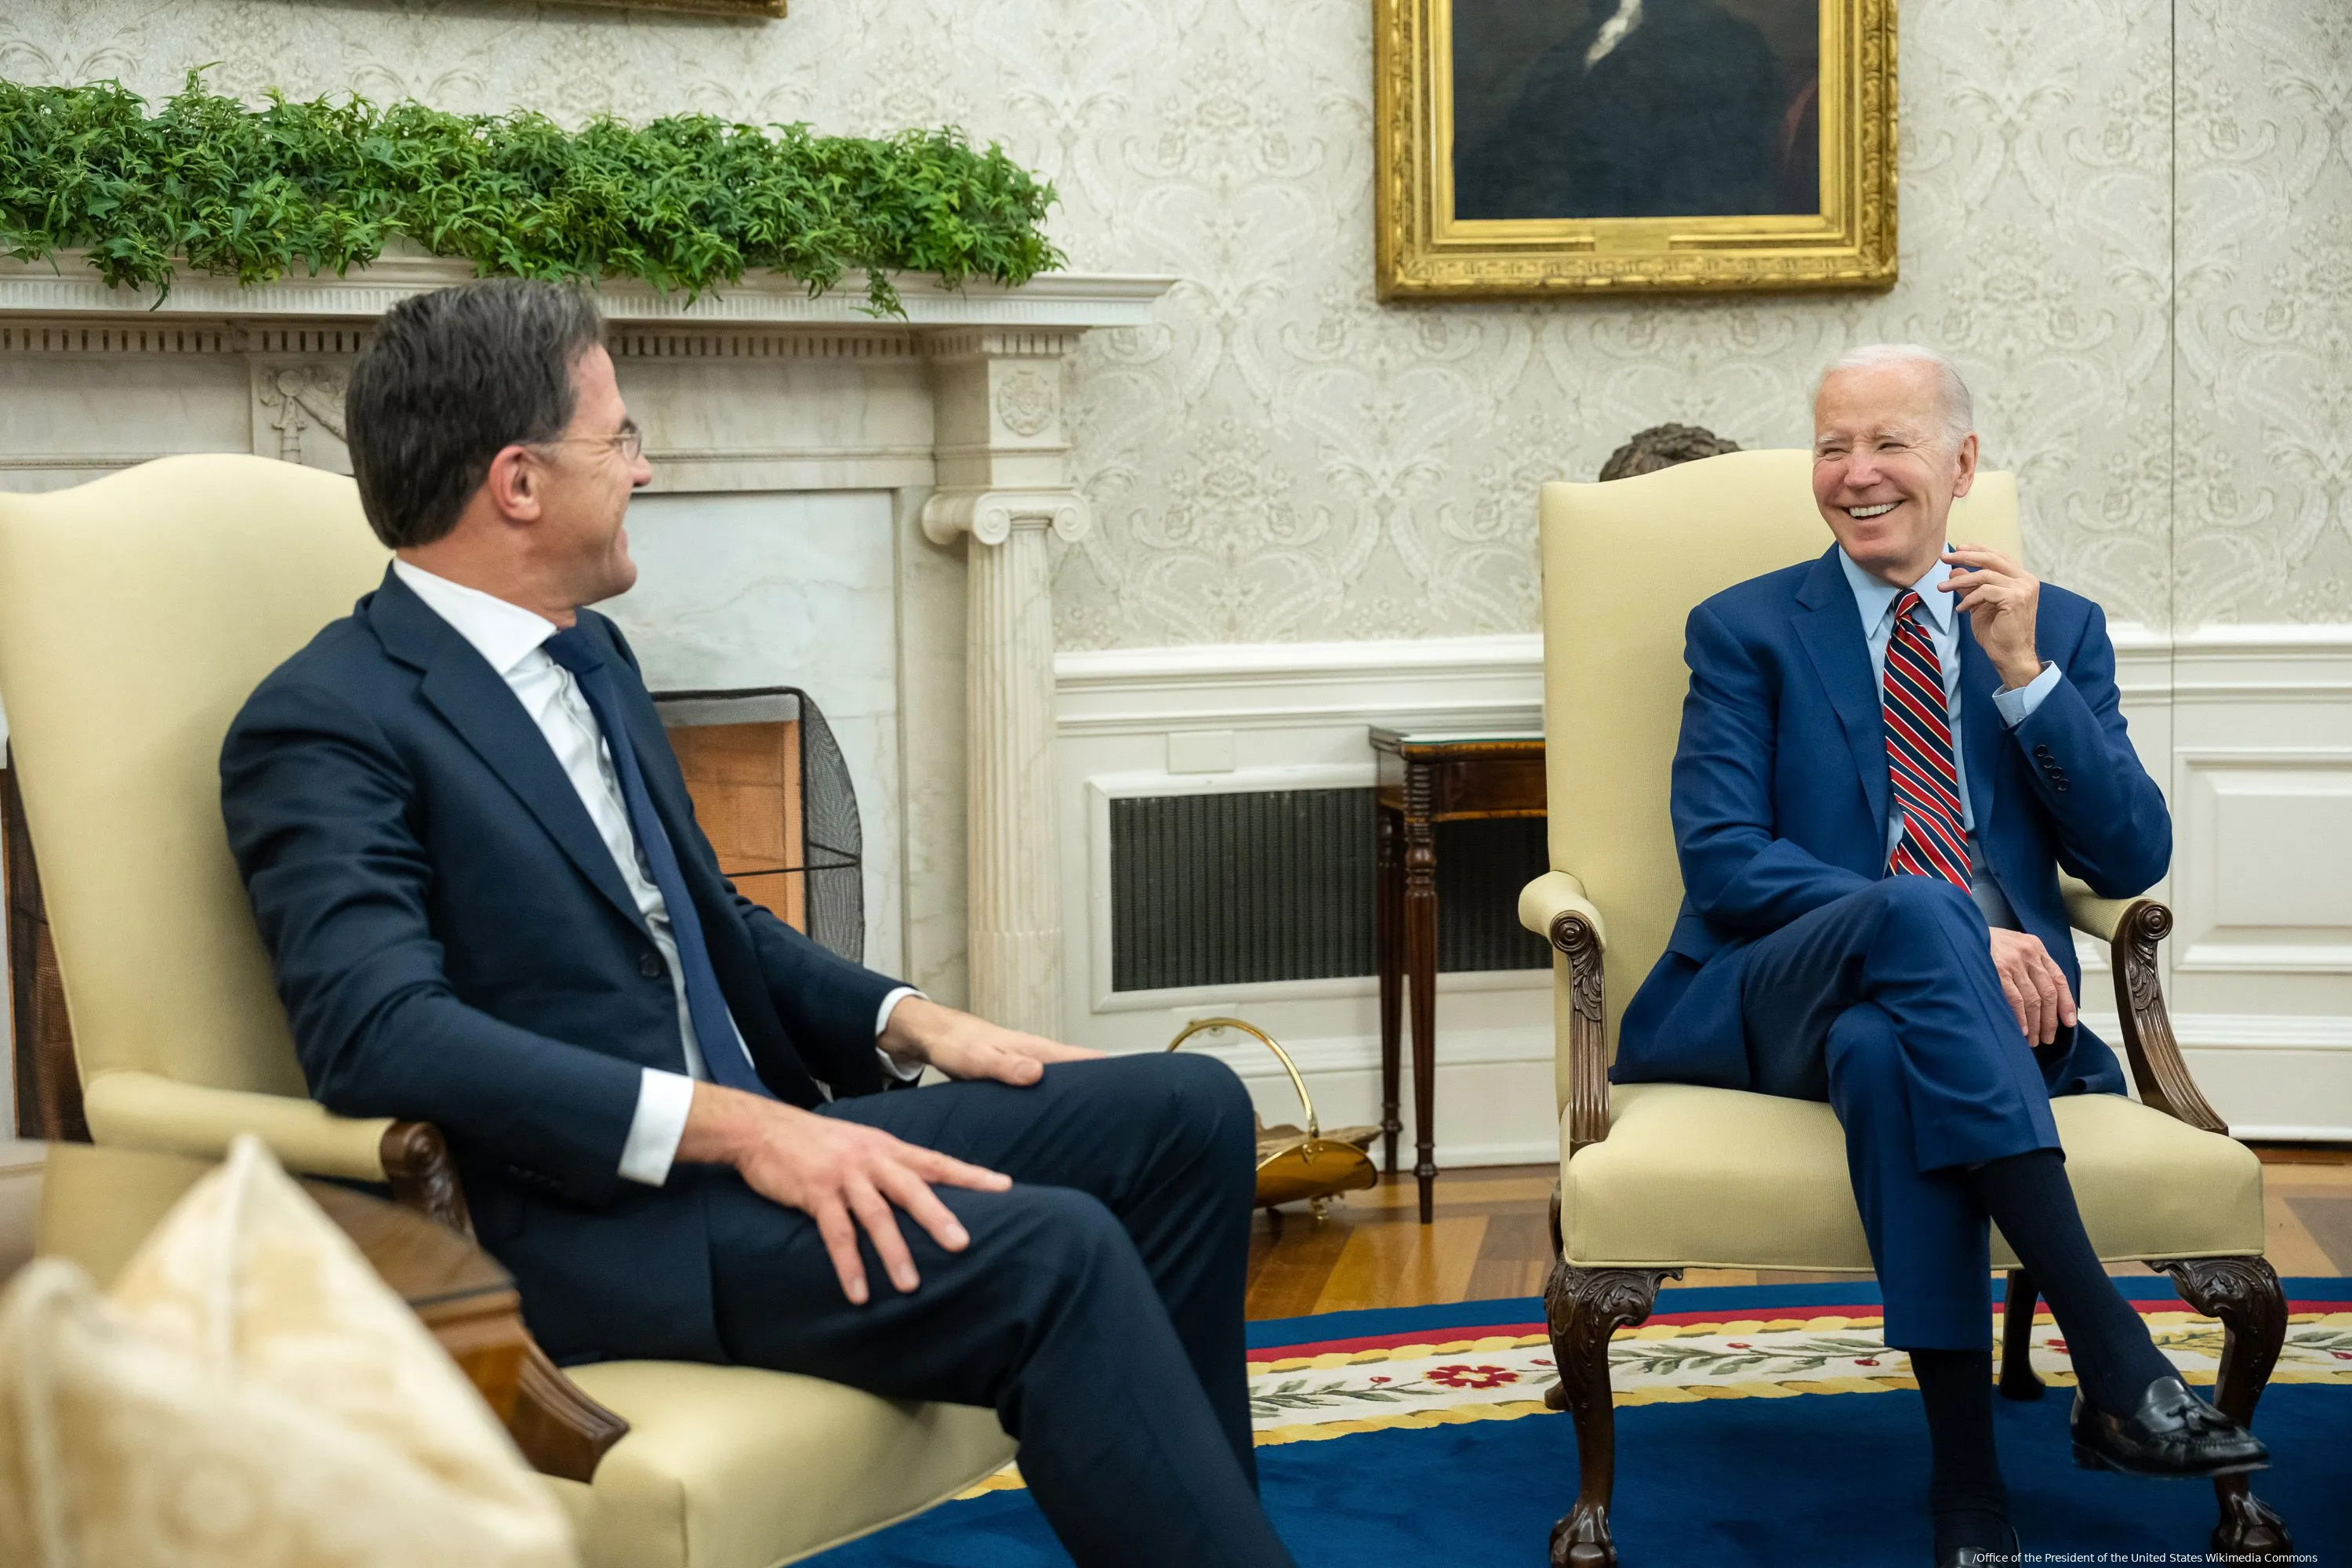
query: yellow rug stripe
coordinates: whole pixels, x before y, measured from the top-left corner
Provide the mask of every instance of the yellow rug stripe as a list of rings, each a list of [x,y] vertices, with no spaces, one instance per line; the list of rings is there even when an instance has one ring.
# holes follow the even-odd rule
[[[1252,1374],[1334,1369],[1398,1361],[1524,1348],[1548,1343],[1548,1335],[1535,1334],[1413,1343],[1351,1352],[1249,1361]],[[1678,1324],[1654,1324],[1621,1332],[1622,1337],[1646,1341],[1785,1331],[1836,1331],[1883,1327],[1883,1317],[1832,1315],[1809,1319],[1746,1319]],[[2216,1327],[2219,1321],[2183,1309],[2141,1313],[2151,1328]],[[2352,1326],[2352,1312],[2292,1314],[2288,1321],[2294,1325]],[[2035,1324],[2054,1326],[2054,1320],[2046,1310],[2035,1313]]]

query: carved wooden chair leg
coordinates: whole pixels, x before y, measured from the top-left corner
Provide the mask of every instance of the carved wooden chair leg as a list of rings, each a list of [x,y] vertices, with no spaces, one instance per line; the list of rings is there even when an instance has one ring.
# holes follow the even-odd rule
[[[1564,1258],[1564,1246],[1561,1229],[1561,1184],[1556,1180],[1553,1184],[1549,1209],[1548,1232],[1550,1245],[1552,1263],[1556,1268]],[[1556,1381],[1545,1394],[1544,1402],[1549,1409],[1557,1412],[1567,1409],[1565,1381]]]
[[[2046,1385],[2033,1369],[2030,1358],[2032,1321],[2039,1290],[2025,1269],[2014,1268],[2008,1272],[2005,1292],[1999,1389],[2005,1397],[2017,1401],[2032,1401],[2042,1398]]]
[[[1618,1561],[1609,1523],[1614,1469],[1614,1420],[1609,1363],[1610,1339],[1619,1328],[1638,1325],[1647,1319],[1663,1279],[1681,1277],[1681,1269],[1585,1269],[1562,1260],[1555,1264],[1546,1289],[1548,1324],[1564,1399],[1576,1428],[1580,1485],[1571,1511],[1554,1524],[1549,1553],[1552,1568],[1613,1568]]]
[[[2197,1311],[2221,1320],[2225,1329],[2224,1346],[2213,1396],[2217,1409],[2248,1425],[2283,1346],[2287,1324],[2286,1302],[2276,1273],[2265,1258],[2242,1257],[2150,1262],[2150,1266],[2170,1277],[2179,1295]],[[2251,1491],[2247,1474],[2217,1478],[2214,1484],[2221,1513],[2209,1543],[2213,1553],[2229,1560],[2267,1560],[2293,1552],[2291,1535],[2281,1519]]]

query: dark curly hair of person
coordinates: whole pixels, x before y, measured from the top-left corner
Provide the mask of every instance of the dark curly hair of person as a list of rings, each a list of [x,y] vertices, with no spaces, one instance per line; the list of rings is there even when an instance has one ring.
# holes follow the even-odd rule
[[[1613,452],[1600,472],[1599,479],[1605,481],[1649,473],[1682,463],[1741,450],[1738,444],[1700,426],[1669,423],[1643,429]]]

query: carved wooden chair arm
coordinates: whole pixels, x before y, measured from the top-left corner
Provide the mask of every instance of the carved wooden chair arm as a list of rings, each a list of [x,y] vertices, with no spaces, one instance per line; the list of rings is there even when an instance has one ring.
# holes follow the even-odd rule
[[[1568,1094],[1571,1152],[1606,1139],[1610,1122],[1605,1032],[1603,955],[1607,940],[1602,917],[1576,876],[1554,869],[1528,883],[1519,898],[1519,915],[1523,926],[1544,936],[1565,959],[1572,1009],[1570,1030]]]
[[[597,1403],[568,1378],[532,1338],[525,1344],[514,1412],[507,1426],[518,1447],[538,1472],[585,1483],[591,1481],[603,1456],[630,1430],[626,1420]],[[396,1201],[472,1239],[474,1233],[458,1174],[444,1137],[433,1124],[416,1121],[394,1121],[385,1128],[381,1143],[382,1163]]]
[[[2061,885],[2070,921],[2079,931],[2107,942],[2123,1042],[2134,1081],[2143,1102],[2191,1126],[2225,1135],[2229,1129],[2200,1093],[2180,1053],[2162,994],[2157,958],[2158,945],[2171,931],[2172,913],[2167,905],[2152,898],[2102,899],[2080,880],[2066,877]]]
[[[2070,877],[2063,889],[2071,924],[2109,944],[2123,1042],[2132,1075],[2144,1103],[2200,1130],[2227,1133],[2227,1127],[2194,1083],[2171,1027],[2157,969],[2157,947],[2171,930],[2172,915],[2166,904],[2152,899],[2105,899]],[[1545,936],[1566,961],[1571,1005],[1568,1090],[1571,1152],[1605,1140],[1609,1130],[1603,966],[1606,935],[1601,915],[1574,875],[1555,869],[1525,887],[1518,904],[1522,925]]]

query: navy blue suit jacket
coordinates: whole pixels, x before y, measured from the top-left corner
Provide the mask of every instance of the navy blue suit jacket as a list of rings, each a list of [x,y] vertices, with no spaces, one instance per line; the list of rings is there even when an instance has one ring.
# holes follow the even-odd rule
[[[554,1357],[724,1360],[714,1324],[701,1187],[733,1173],[680,1163],[659,1190],[621,1180],[617,1172],[645,1068],[684,1070],[673,984],[605,845],[539,729],[503,680],[471,646],[388,571],[383,584],[262,682],[230,727],[221,756],[224,814],[312,1096],[338,1114],[429,1120],[451,1139],[481,1241],[515,1273],[532,1330]],[[874,1023],[882,998],[897,983],[835,956],[732,890],[694,820],[686,785],[625,641],[607,619],[583,609],[582,626],[603,643],[648,791],[677,852],[730,1009],[766,1083],[793,1103],[881,1089]]]
[[[1889,784],[1881,700],[1854,596],[1832,550],[1816,560],[1745,582],[1701,603],[1687,618],[1685,659],[1691,673],[1672,777],[1671,809],[1685,895],[1666,950],[1625,1011],[1613,1077],[1618,1081],[1682,1081],[1743,1089],[1750,1084],[1738,997],[1738,954],[1748,943],[1885,875]],[[2045,583],[2040,595],[2036,643],[2063,676],[2031,716],[2011,731],[1991,700],[2000,681],[1964,616],[1958,622],[1963,764],[1984,861],[2026,930],[2042,940],[2080,999],[2080,976],[2058,879],[2061,867],[2108,898],[2137,895],[2162,878],[2171,857],[2171,824],[2164,799],[2130,747],[2114,679],[2115,656],[2100,607],[2080,595]],[[2086,1027],[2077,1026],[2038,1053],[2052,1093],[2123,1090],[2114,1053]]]

